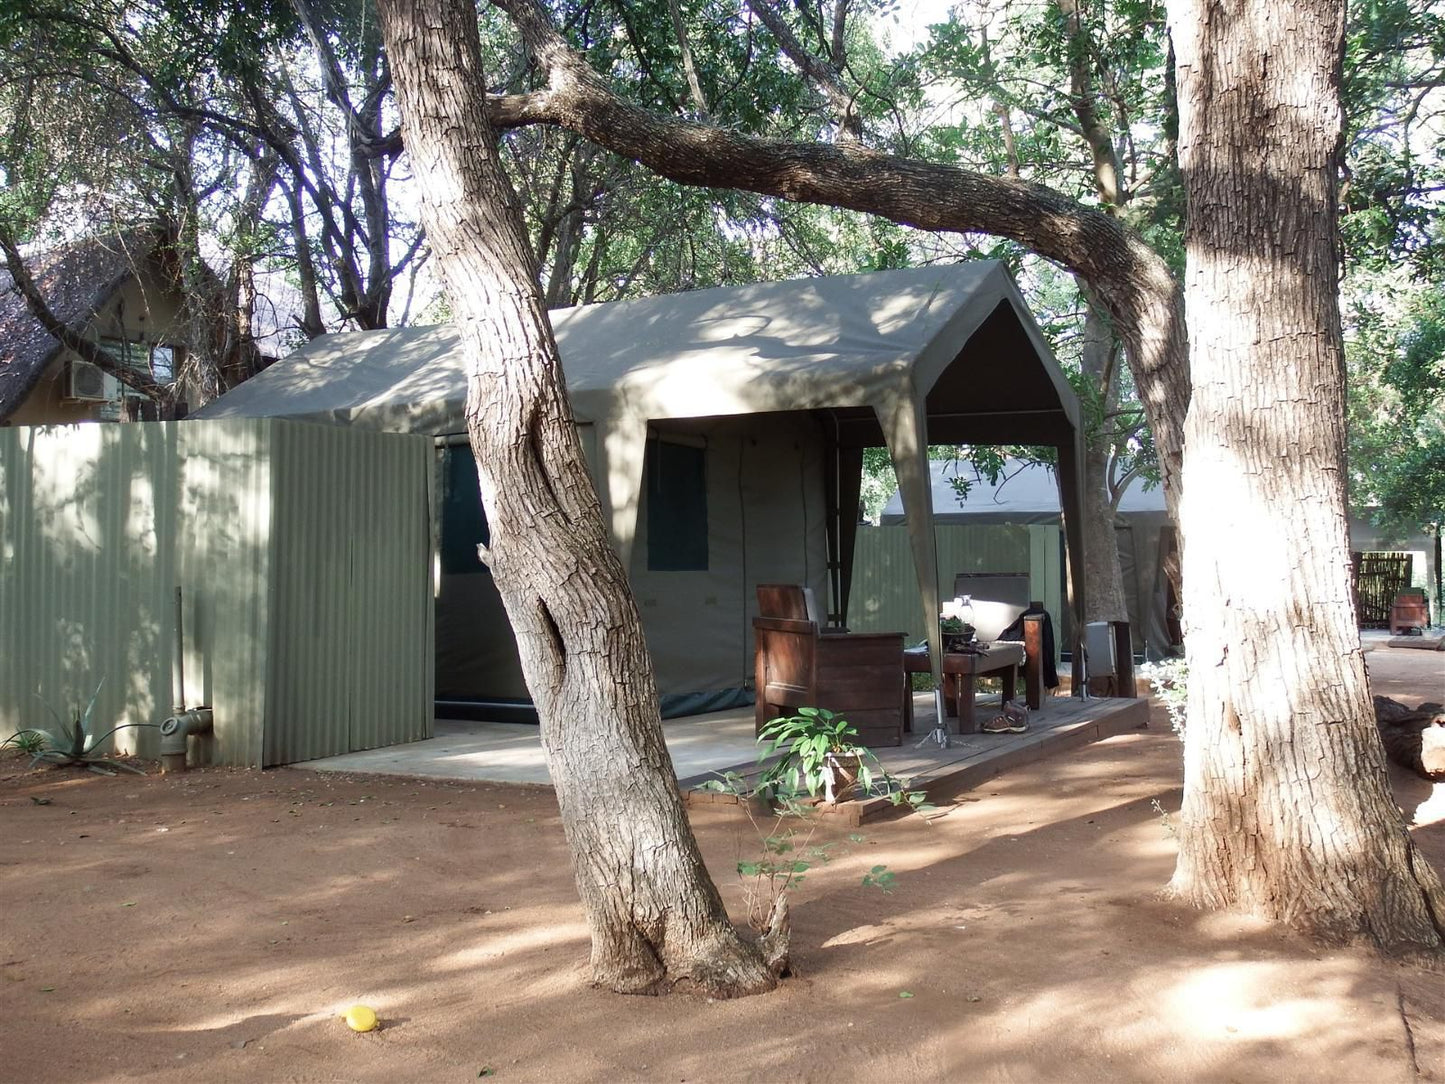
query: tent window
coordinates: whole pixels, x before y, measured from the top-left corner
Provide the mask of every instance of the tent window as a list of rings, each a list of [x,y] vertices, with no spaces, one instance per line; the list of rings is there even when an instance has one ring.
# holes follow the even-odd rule
[[[489,530],[481,504],[475,461],[469,445],[461,444],[445,448],[441,543],[441,560],[443,573],[460,574],[481,572],[486,570],[477,554],[476,546],[489,542]]]
[[[705,448],[651,439],[647,446],[645,465],[647,496],[648,569],[652,571],[706,571],[708,567],[708,524],[706,490]]]

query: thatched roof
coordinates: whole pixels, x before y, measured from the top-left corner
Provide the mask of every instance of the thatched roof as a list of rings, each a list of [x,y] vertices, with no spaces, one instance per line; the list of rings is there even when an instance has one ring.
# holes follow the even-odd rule
[[[80,330],[136,270],[153,256],[160,237],[154,230],[138,229],[81,241],[27,260],[28,270],[55,315],[73,329]],[[7,417],[25,400],[61,344],[34,318],[8,272],[0,262],[0,421]]]

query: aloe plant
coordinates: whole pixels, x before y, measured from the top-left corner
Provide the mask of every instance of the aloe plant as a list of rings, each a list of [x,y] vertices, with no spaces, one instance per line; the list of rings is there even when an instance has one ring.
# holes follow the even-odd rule
[[[27,737],[15,744],[34,753],[29,766],[33,767],[42,761],[59,766],[84,766],[97,773],[114,775],[117,769],[144,776],[143,771],[133,766],[96,753],[96,749],[115,733],[126,728],[155,725],[150,723],[124,723],[98,736],[91,734],[91,723],[99,693],[105,681],[101,679],[83,712],[73,708],[68,724],[51,704],[41,700],[57,724],[58,732],[41,729],[21,731]]]
[[[44,749],[46,736],[44,732],[32,729],[25,729],[16,732],[0,743],[0,750],[13,744],[21,754],[32,755]]]

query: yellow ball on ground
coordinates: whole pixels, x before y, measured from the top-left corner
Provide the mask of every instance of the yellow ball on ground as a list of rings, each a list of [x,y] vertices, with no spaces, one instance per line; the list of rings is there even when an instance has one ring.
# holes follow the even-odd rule
[[[367,1006],[358,1004],[347,1009],[343,1016],[349,1027],[356,1032],[368,1032],[377,1028],[378,1024],[378,1019],[374,1010]]]

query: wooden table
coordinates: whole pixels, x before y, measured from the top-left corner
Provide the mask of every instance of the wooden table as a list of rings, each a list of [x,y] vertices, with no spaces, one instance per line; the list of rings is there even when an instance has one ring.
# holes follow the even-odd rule
[[[958,717],[958,733],[977,733],[980,729],[975,713],[976,678],[981,675],[998,672],[1002,679],[1004,699],[1013,699],[1016,693],[1017,669],[1025,660],[1024,644],[1017,642],[997,642],[975,653],[951,652],[944,654],[942,665],[945,707],[948,717]],[[905,650],[905,671],[909,673],[931,673],[931,663],[929,651]]]

